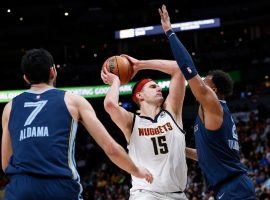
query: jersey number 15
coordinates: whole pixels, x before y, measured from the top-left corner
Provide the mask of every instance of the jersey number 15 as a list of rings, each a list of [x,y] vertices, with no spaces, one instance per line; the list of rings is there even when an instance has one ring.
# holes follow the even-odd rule
[[[157,137],[153,137],[151,138],[153,145],[155,155],[161,154],[165,154],[168,153],[168,147],[166,141],[166,137],[164,136],[161,136]]]

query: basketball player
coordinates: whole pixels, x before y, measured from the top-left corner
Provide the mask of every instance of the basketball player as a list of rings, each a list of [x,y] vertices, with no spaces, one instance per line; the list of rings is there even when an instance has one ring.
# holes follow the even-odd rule
[[[10,183],[6,186],[5,195],[5,200],[31,200],[35,199],[50,200],[55,199],[60,200],[67,200],[82,199],[81,195],[82,189],[78,172],[75,167],[74,153],[77,124],[80,121],[113,162],[126,171],[139,178],[145,178],[147,182],[152,182],[152,176],[146,169],[137,167],[128,156],[123,148],[115,142],[97,118],[92,106],[83,97],[59,90],[53,87],[56,80],[57,75],[52,56],[49,52],[43,49],[32,49],[25,54],[22,59],[22,68],[24,75],[24,80],[31,85],[30,89],[16,97],[4,107],[2,121],[3,132],[2,141],[2,168],[10,178]]]
[[[159,11],[161,19],[161,23],[164,31],[168,37],[172,51],[180,69],[188,82],[193,93],[200,104],[197,118],[194,127],[194,132],[199,164],[209,186],[214,192],[216,199],[229,200],[242,199],[255,199],[254,187],[251,181],[246,174],[245,166],[240,162],[239,155],[238,137],[233,119],[224,99],[233,92],[233,84],[228,74],[222,71],[218,70],[210,72],[203,82],[197,72],[191,57],[185,48],[172,30],[169,16],[164,4]],[[196,151],[188,148],[187,155],[195,160]]]
[[[187,199],[184,193],[187,180],[187,170],[185,150],[185,132],[183,131],[182,116],[182,108],[185,91],[185,81],[175,61],[163,60],[138,60],[130,56],[124,55],[132,64],[134,71],[134,75],[140,70],[146,69],[157,70],[171,75],[171,82],[169,88],[169,94],[164,102],[161,89],[156,82],[149,78],[143,79],[136,84],[133,88],[132,99],[140,108],[140,115],[132,113],[119,106],[118,102],[120,82],[119,77],[109,72],[105,67],[101,74],[104,83],[111,85],[104,101],[105,110],[109,113],[111,118],[122,131],[128,143],[129,154],[132,159],[137,165],[145,167],[150,170],[155,178],[151,184],[132,176],[132,187],[130,191],[130,200],[162,200]]]

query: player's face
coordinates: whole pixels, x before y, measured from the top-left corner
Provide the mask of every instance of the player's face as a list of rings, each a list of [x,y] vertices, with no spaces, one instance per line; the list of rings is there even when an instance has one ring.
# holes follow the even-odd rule
[[[153,81],[149,81],[151,82],[146,83],[143,88],[141,92],[141,94],[145,101],[147,101],[155,103],[162,103],[163,99],[161,87],[155,82]]]

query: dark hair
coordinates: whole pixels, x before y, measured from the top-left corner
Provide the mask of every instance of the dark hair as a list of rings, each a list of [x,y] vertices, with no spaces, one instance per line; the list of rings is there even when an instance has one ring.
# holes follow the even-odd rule
[[[233,92],[233,82],[231,78],[228,73],[223,72],[225,71],[219,70],[212,70],[207,74],[212,76],[212,80],[215,85],[217,89],[217,93],[226,97],[230,96]]]
[[[39,49],[32,49],[26,52],[26,53],[23,57],[21,63],[21,67],[23,72],[31,84],[43,83],[47,83],[49,82],[50,74],[50,69],[54,64],[53,58],[52,55],[46,50],[41,48]]]

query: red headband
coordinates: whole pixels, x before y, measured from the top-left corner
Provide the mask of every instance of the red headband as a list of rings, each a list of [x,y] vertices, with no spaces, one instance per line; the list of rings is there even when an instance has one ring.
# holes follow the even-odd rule
[[[149,78],[145,78],[147,79],[143,79],[136,84],[138,85],[135,85],[135,87],[133,91],[132,98],[132,99],[136,104],[138,100],[138,98],[137,100],[136,94],[141,91],[145,84],[153,80]]]

